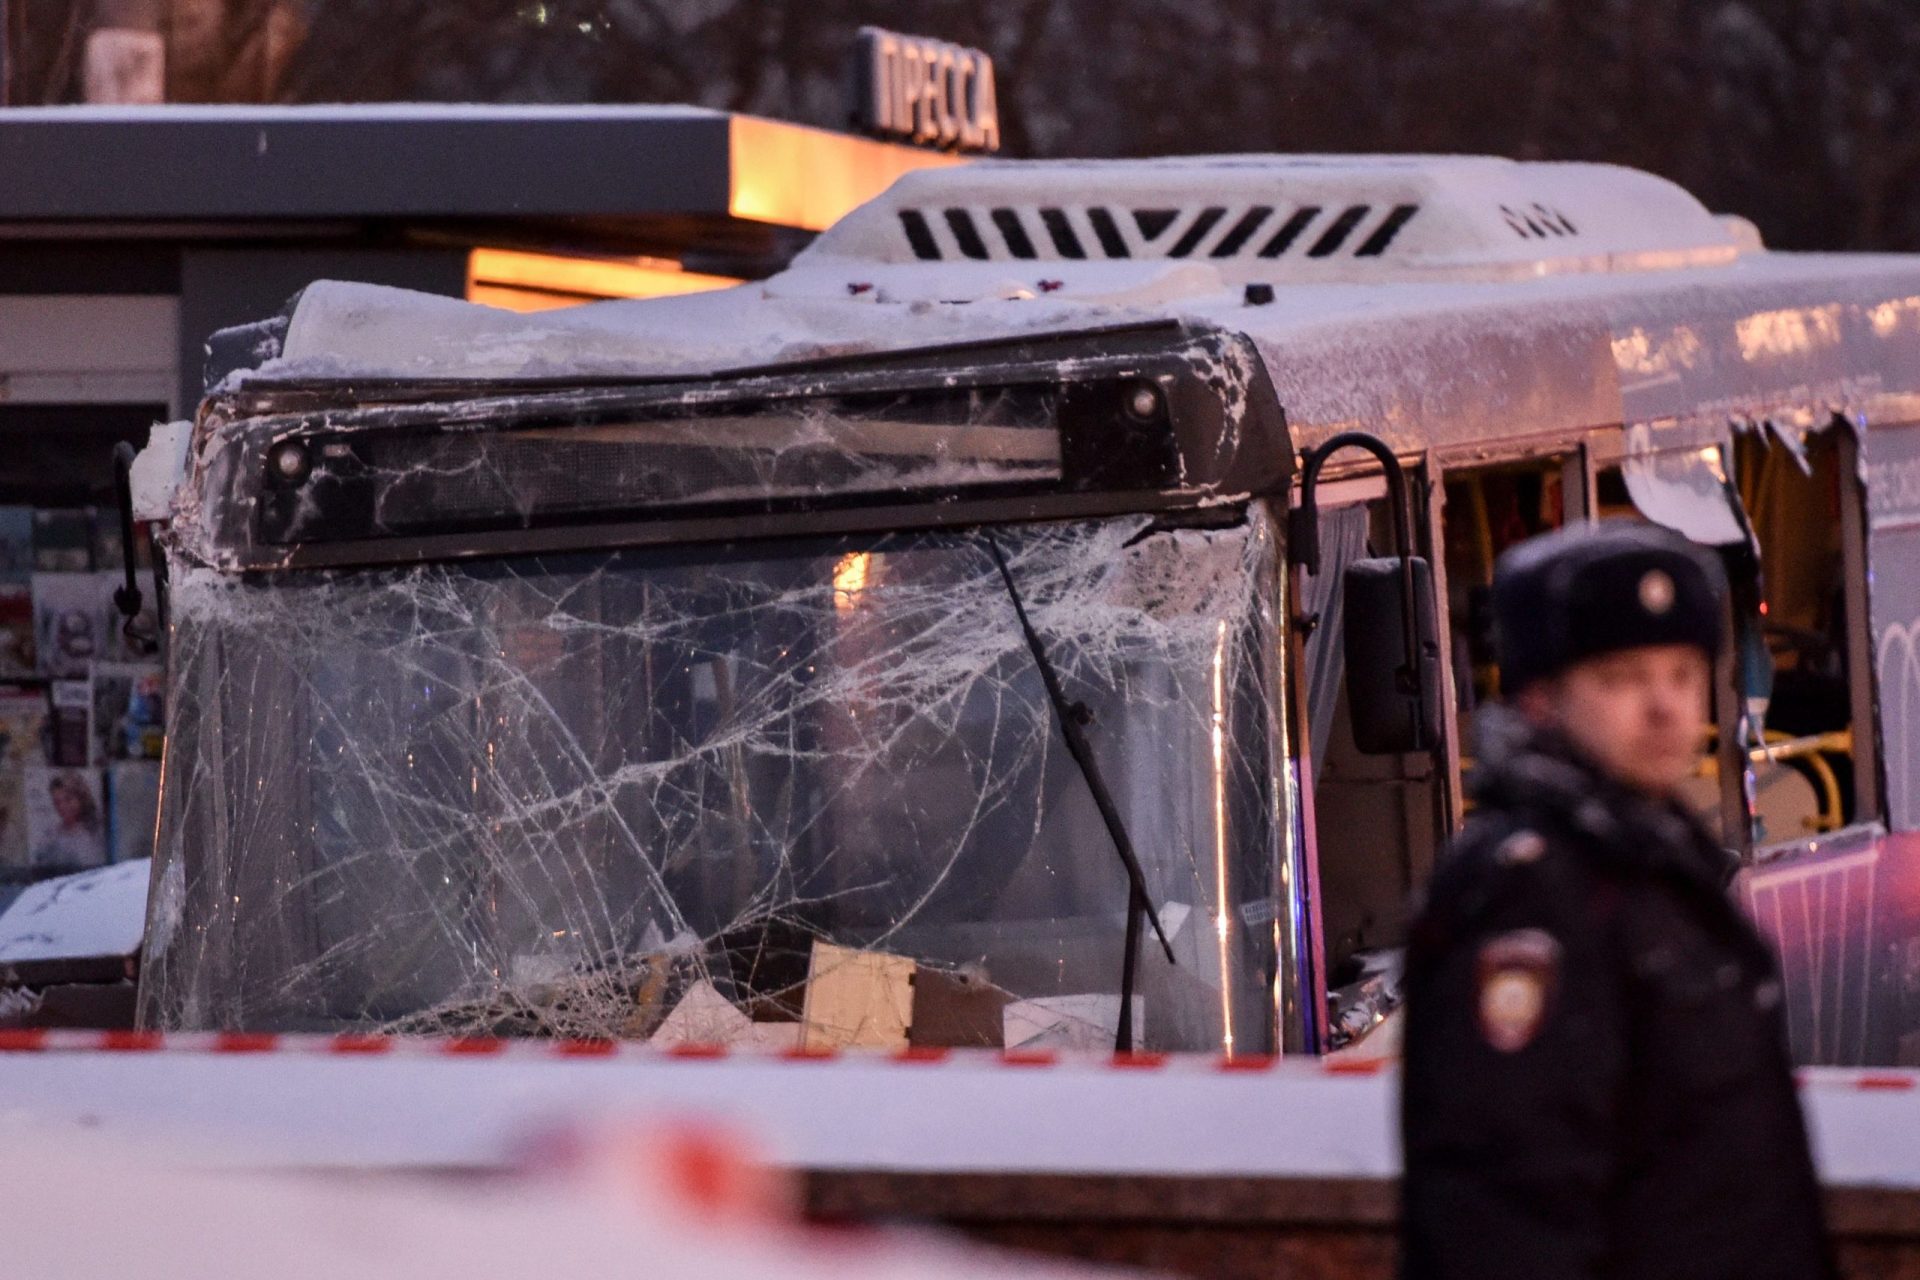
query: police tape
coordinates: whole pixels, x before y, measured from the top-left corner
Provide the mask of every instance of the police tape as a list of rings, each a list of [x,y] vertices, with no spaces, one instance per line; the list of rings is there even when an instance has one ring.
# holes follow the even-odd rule
[[[1386,1067],[1385,1061],[1347,1062],[1259,1055],[1140,1052],[1111,1054],[1044,1049],[797,1047],[775,1049],[694,1042],[660,1045],[636,1041],[501,1037],[435,1037],[408,1035],[221,1032],[168,1032],[129,1030],[0,1029],[0,1053],[29,1053],[393,1055],[465,1058],[625,1059],[659,1061],[827,1062],[837,1060],[922,1065],[956,1061],[1020,1068],[1085,1065],[1132,1071],[1195,1068],[1237,1072],[1272,1070],[1283,1065],[1313,1065],[1332,1075],[1374,1075]]]
[[[1332,1077],[1371,1077],[1391,1071],[1393,1059],[1316,1058],[1302,1055],[1174,1053],[1157,1052],[1105,1053],[1052,1049],[804,1047],[776,1049],[690,1042],[664,1046],[635,1041],[502,1037],[439,1037],[350,1033],[167,1032],[136,1030],[0,1029],[0,1054],[19,1053],[364,1056],[577,1061],[599,1059],[659,1062],[823,1063],[837,1061],[923,1066],[950,1062],[1028,1070],[1058,1067],[1103,1068],[1119,1071],[1305,1072]],[[1795,1075],[1801,1088],[1847,1088],[1868,1091],[1920,1090],[1920,1070],[1866,1067],[1812,1067]]]

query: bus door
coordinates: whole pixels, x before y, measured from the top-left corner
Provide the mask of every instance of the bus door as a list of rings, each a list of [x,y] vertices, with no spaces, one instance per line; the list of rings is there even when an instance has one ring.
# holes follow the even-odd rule
[[[1441,733],[1430,752],[1373,756],[1360,750],[1352,730],[1338,603],[1339,569],[1364,556],[1383,554],[1392,543],[1386,487],[1379,479],[1350,480],[1321,491],[1321,575],[1305,579],[1299,614],[1317,620],[1303,648],[1306,719],[1312,754],[1311,792],[1329,1006],[1328,1045],[1338,1051],[1380,1026],[1398,999],[1398,960],[1414,900],[1471,803],[1463,780],[1473,767],[1473,716],[1478,707],[1499,693],[1499,670],[1492,637],[1491,584],[1497,557],[1513,544],[1596,514],[1598,461],[1606,453],[1576,435],[1490,458],[1483,450],[1454,464],[1430,455],[1410,472],[1418,550],[1430,559],[1442,657]]]

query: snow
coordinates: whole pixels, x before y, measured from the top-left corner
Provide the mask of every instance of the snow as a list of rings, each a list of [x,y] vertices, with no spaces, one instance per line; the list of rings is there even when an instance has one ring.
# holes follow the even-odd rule
[[[511,379],[685,376],[864,352],[885,352],[1173,318],[1245,332],[1262,350],[1300,446],[1354,425],[1367,425],[1403,449],[1464,444],[1511,432],[1520,414],[1533,432],[1583,430],[1603,423],[1759,416],[1775,411],[1874,413],[1883,397],[1920,388],[1920,258],[1766,254],[1711,268],[1476,283],[1280,284],[1273,304],[1250,306],[1215,264],[1116,263],[867,264],[808,255],[771,281],[686,297],[616,302],[526,316],[374,286],[321,282],[307,290],[281,359],[238,377],[235,384],[312,377]]]
[[[607,1059],[561,1060],[517,1047],[487,1058],[447,1056],[428,1044],[381,1055],[50,1052],[0,1055],[0,1134],[9,1149],[57,1147],[89,1136],[172,1148],[178,1162],[209,1170],[494,1169],[512,1166],[534,1133],[557,1128],[591,1130],[702,1115],[755,1138],[772,1164],[791,1169],[1390,1179],[1399,1173],[1397,1068],[1330,1070],[1313,1060],[1288,1059],[1252,1070],[1222,1071],[1214,1058],[1174,1059],[1158,1069],[1114,1068],[1105,1057],[1064,1055],[1052,1066],[1007,1066],[992,1052],[956,1051],[943,1060],[906,1063],[859,1053],[803,1062],[740,1052],[723,1059],[678,1059],[635,1046]],[[1803,1071],[1801,1093],[1821,1179],[1827,1186],[1920,1189],[1920,1077],[1913,1072],[1818,1068]],[[15,1172],[38,1167],[22,1158],[5,1162]]]
[[[850,265],[841,261],[812,259],[770,279],[761,287],[769,300],[865,302],[874,305],[907,304],[911,315],[927,315],[932,304],[995,301],[1027,302],[1041,297],[1084,306],[1146,307],[1220,294],[1227,287],[1219,270],[1203,262],[1137,261],[1061,262],[1048,264],[955,262],[934,271],[921,264],[885,263]]]
[[[1190,257],[1222,269],[1231,282],[1528,279],[1564,273],[1718,266],[1736,259],[1742,239],[1680,187],[1649,174],[1615,166],[1581,163],[1522,163],[1482,156],[1205,156],[1113,161],[982,162],[954,169],[911,173],[821,235],[799,262],[914,262],[928,250],[910,243],[900,218],[919,216],[935,251],[952,262],[981,254],[1005,260],[1117,256],[1115,240],[1130,259]],[[1063,253],[1046,220],[1071,228],[1080,253]],[[1300,218],[1278,252],[1266,249],[1297,211]],[[1360,254],[1376,230],[1383,233],[1377,247]]]
[[[139,951],[144,928],[151,859],[141,859],[42,881],[29,886],[0,913],[0,966],[55,959],[125,958]]]
[[[633,1045],[611,1059],[560,1059],[526,1044],[486,1058],[454,1058],[423,1047],[376,1055],[50,1052],[0,1055],[0,1139],[9,1145],[44,1135],[56,1140],[88,1131],[114,1139],[175,1144],[198,1138],[194,1163],[217,1169],[483,1169],[507,1166],[538,1130],[705,1115],[753,1137],[776,1166],[793,1169],[1391,1178],[1398,1168],[1396,1076],[1331,1074],[1313,1061],[1290,1059],[1254,1070],[1223,1072],[1214,1056],[1177,1057],[1158,1069],[1111,1067],[1109,1056],[1062,1054],[1055,1065],[1007,1066],[991,1051],[956,1050],[943,1060],[902,1063],[880,1053],[844,1052],[836,1058],[801,1060],[737,1052],[723,1059],[677,1058]]]
[[[134,518],[141,521],[156,521],[170,518],[172,497],[185,475],[192,428],[192,422],[182,421],[155,424],[150,430],[147,446],[136,456],[131,471],[131,496]]]
[[[178,1145],[112,1141],[95,1134],[9,1144],[0,1190],[8,1206],[7,1273],[36,1280],[95,1280],[133,1274],[149,1280],[332,1280],[345,1275],[361,1280],[545,1280],[549,1277],[651,1275],[687,1280],[950,1280],[985,1275],[1061,1280],[1119,1273],[1006,1253],[897,1229],[851,1235],[803,1226],[791,1218],[792,1188],[747,1163],[738,1139],[707,1125],[655,1129],[628,1127],[549,1138],[543,1158],[512,1178],[462,1182],[388,1176],[375,1181],[207,1171],[190,1167]]]
[[[786,362],[1174,318],[1245,332],[1261,347],[1301,446],[1347,426],[1368,425],[1401,449],[1460,444],[1511,430],[1517,414],[1539,433],[1684,418],[1866,412],[1913,385],[1920,362],[1920,259],[1863,255],[1790,255],[1755,251],[1735,221],[1711,216],[1683,191],[1649,175],[1593,164],[1521,164],[1481,157],[1237,157],[1129,161],[993,162],[911,174],[823,235],[779,276],[728,290],[524,315],[379,287],[321,281],[305,293],[281,358],[230,382],[356,377],[500,380],[693,376]],[[900,235],[898,210],[923,203],[971,209],[984,229],[990,212],[1060,206],[1091,244],[1086,209],[1108,198],[1121,213],[1162,204],[1180,219],[1151,243],[1123,216],[1131,258],[1063,260],[1035,230],[1036,259],[918,261]],[[1208,206],[1227,210],[1209,236],[1217,238],[1252,201],[1283,206],[1294,192],[1325,204],[1423,202],[1386,253],[1212,257],[1204,243],[1179,260],[1163,245]],[[1519,235],[1505,213],[1537,202],[1563,213],[1578,235]],[[1247,305],[1246,283],[1274,285],[1272,304]]]

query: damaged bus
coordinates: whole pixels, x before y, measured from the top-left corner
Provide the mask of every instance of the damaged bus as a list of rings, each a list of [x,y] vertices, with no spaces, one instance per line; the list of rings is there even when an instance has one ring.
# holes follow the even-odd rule
[[[1736,631],[1694,800],[1744,862],[1738,890],[1782,952],[1794,1053],[1803,1063],[1920,1064],[1920,658],[1920,259],[1770,253],[1750,226],[1649,175],[1604,166],[1451,158],[1233,158],[985,163],[911,175],[825,233],[778,276],[722,292],[526,316],[369,286],[314,284],[282,316],[215,338],[209,395],[193,424],[159,430],[131,477],[136,515],[164,526],[170,729],[138,1002],[147,1027],[515,1035],[760,1045],[1323,1053],[1387,1040],[1408,906],[1465,808],[1472,708],[1496,686],[1485,602],[1494,556],[1522,536],[1606,514],[1656,521],[1720,551],[1737,585]]]

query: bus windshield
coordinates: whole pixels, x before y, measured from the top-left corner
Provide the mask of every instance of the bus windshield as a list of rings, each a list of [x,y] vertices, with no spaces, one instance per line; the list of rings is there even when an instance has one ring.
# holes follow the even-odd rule
[[[145,1025],[197,1029],[405,1031],[778,1044],[1111,1048],[1118,1019],[1131,885],[1060,728],[983,530],[505,555],[384,567],[236,574],[189,566],[173,582],[170,694],[183,713],[170,742],[141,1000]],[[1285,752],[1276,728],[1278,536],[1257,503],[1239,520],[1187,528],[1137,515],[997,526],[990,530],[1116,798],[1176,961],[1147,936],[1130,989],[1136,1047],[1271,1052],[1275,1049],[1276,869],[1287,820],[1274,801]]]

